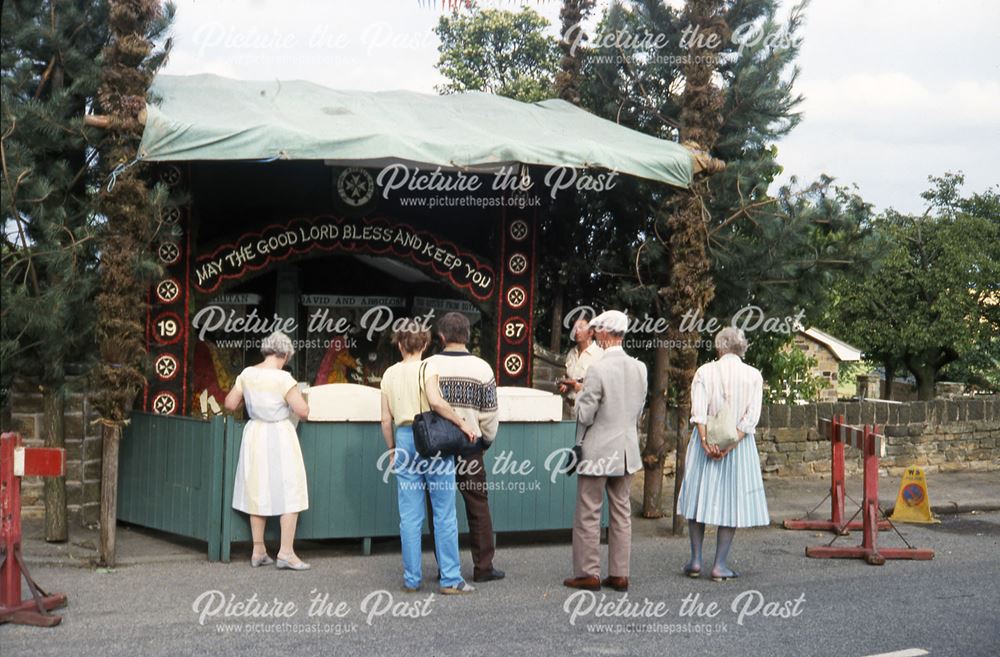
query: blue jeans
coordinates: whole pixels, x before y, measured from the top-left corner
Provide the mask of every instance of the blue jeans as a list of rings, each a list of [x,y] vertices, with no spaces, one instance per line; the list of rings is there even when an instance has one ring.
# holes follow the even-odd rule
[[[463,581],[461,574],[456,513],[455,457],[424,459],[415,450],[412,427],[400,425],[395,431],[396,449],[394,471],[396,475],[405,586],[417,588],[422,582],[421,561],[421,544],[423,523],[425,518],[425,491],[429,491],[433,515],[435,553],[440,572],[440,586],[445,587],[455,586]]]

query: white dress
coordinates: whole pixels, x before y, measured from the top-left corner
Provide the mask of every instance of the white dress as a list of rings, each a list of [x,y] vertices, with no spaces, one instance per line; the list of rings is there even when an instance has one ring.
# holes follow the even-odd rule
[[[290,419],[290,410],[285,400],[285,394],[297,384],[289,372],[277,369],[260,367],[248,367],[238,376],[234,387],[242,391],[249,419],[244,429],[235,478],[233,498],[233,508],[253,515],[268,516],[301,511],[309,508],[305,468],[295,428]]]
[[[745,363],[735,354],[726,354],[716,361],[706,364],[699,368],[692,383],[691,398],[691,424],[706,424],[709,416],[715,414],[724,402],[725,390],[737,421],[737,428],[747,436],[723,459],[711,459],[705,454],[695,428],[692,432],[686,454],[684,478],[678,500],[678,512],[687,519],[718,526],[742,528],[769,524],[769,516],[754,434],[761,410],[763,381],[759,371]]]

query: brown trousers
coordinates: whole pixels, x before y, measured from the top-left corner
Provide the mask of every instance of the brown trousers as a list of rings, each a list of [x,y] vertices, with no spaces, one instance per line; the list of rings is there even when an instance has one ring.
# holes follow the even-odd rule
[[[632,474],[623,476],[611,477],[578,475],[577,497],[572,539],[574,577],[600,577],[600,522],[603,494],[607,490],[610,520],[608,532],[608,575],[614,577],[628,577],[630,572],[631,522],[630,490]]]
[[[474,577],[490,573],[493,569],[493,560],[495,551],[492,522],[488,501],[488,492],[486,478],[486,470],[482,453],[470,458],[457,457],[456,462],[457,467],[456,482],[464,500],[469,530],[474,569]]]

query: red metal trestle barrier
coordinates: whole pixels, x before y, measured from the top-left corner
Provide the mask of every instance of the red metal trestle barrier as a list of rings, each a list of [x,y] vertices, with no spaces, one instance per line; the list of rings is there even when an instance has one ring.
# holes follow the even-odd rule
[[[0,623],[9,622],[42,626],[58,625],[62,618],[49,612],[66,604],[67,598],[64,593],[47,594],[32,579],[22,557],[21,548],[22,534],[20,513],[20,481],[22,476],[63,476],[65,472],[65,454],[62,448],[26,448],[21,446],[21,436],[15,433],[4,433],[0,438]],[[22,600],[21,587],[22,574],[31,594],[31,598]]]
[[[812,511],[804,518],[784,521],[783,525],[785,529],[830,531],[840,535],[847,535],[849,531],[863,528],[863,521],[859,520],[849,522],[845,521],[845,444],[841,439],[841,427],[846,426],[843,416],[836,416],[829,420],[823,418],[819,422],[819,432],[831,442],[831,491],[814,509],[819,507],[827,499],[831,499],[831,510],[830,519],[824,520],[808,518]],[[887,520],[880,520],[877,525],[879,529],[887,529],[891,526]]]
[[[879,548],[877,539],[880,528],[895,528],[882,512],[878,498],[879,458],[884,455],[885,440],[874,425],[865,425],[861,428],[846,425],[842,416],[831,420],[820,420],[820,430],[828,435],[832,445],[832,512],[830,521],[800,520],[785,521],[785,527],[791,529],[818,529],[834,531],[837,535],[830,543],[824,546],[806,547],[806,555],[815,558],[863,558],[871,565],[883,565],[887,559],[930,560],[934,555],[934,550],[913,548],[900,533],[896,532],[907,546],[906,548]],[[863,457],[864,488],[861,506],[851,519],[844,521],[844,451],[847,445],[861,450]],[[833,546],[834,542],[849,529],[862,528],[862,544],[853,547]],[[853,521],[859,512],[862,516],[861,521]]]

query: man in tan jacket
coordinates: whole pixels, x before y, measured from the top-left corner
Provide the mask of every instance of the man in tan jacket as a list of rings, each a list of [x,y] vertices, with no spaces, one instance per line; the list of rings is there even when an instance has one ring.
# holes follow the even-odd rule
[[[597,591],[602,584],[618,591],[628,590],[631,540],[630,482],[632,474],[641,468],[638,435],[638,424],[647,394],[647,369],[643,363],[625,353],[621,345],[628,326],[627,316],[623,312],[611,310],[598,315],[590,323],[604,352],[602,359],[590,366],[581,391],[576,400],[577,442],[582,448],[582,457],[577,464],[578,484],[573,534],[573,560],[574,576],[563,582],[568,587]],[[605,491],[608,499],[610,522],[608,533],[608,577],[601,581],[599,545],[601,507]]]

